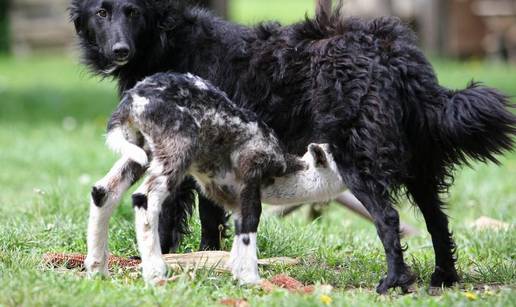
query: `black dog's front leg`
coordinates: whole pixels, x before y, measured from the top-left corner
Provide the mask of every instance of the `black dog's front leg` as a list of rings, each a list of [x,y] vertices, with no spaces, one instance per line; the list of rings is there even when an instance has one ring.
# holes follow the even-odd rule
[[[161,249],[163,254],[175,251],[178,247],[183,236],[189,232],[189,227],[188,225],[189,219],[192,214],[195,203],[195,190],[197,186],[193,178],[189,177],[186,177],[177,189],[176,191],[170,191],[169,195],[162,204],[162,209],[159,218],[159,232]]]
[[[159,219],[159,231],[162,253],[174,252],[178,247],[183,236],[188,233],[189,229],[188,224],[195,202],[195,192],[197,185],[192,177],[187,177],[176,191],[171,191],[171,193],[164,202]],[[199,250],[221,250],[221,237],[225,237],[225,233],[228,216],[223,208],[206,198],[201,193],[197,193],[199,201],[199,212],[202,230]]]
[[[201,224],[201,240],[199,250],[221,250],[221,239],[226,237],[227,220],[228,216],[223,208],[205,197],[200,193],[198,193],[199,201],[199,212]]]

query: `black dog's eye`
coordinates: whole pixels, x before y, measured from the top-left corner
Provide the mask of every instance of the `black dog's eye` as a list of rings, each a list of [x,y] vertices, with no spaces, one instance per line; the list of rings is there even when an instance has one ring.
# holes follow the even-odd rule
[[[101,17],[102,18],[106,18],[107,16],[107,11],[105,9],[101,9],[97,11],[97,16]]]
[[[131,9],[129,12],[129,16],[132,18],[138,17],[140,14],[140,12],[136,9]]]

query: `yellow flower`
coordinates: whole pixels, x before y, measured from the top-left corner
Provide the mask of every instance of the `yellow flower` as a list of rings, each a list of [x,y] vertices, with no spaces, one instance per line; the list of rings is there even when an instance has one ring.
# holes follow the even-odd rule
[[[331,297],[327,295],[324,294],[320,296],[320,299],[322,303],[326,305],[330,305],[332,302],[333,301]]]
[[[466,298],[473,301],[473,300],[477,300],[478,297],[477,296],[474,292],[468,291],[467,290],[464,294]]]

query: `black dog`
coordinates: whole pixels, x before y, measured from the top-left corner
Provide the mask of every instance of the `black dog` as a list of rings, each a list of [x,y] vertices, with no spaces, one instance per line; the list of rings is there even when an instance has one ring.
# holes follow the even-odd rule
[[[422,212],[433,241],[436,267],[431,279],[431,286],[450,285],[459,280],[455,267],[454,245],[439,193],[447,191],[456,165],[467,162],[468,158],[497,161],[494,155],[511,149],[516,128],[516,118],[509,110],[509,99],[496,90],[473,83],[463,90],[454,91],[441,87],[430,64],[416,45],[414,35],[397,18],[383,18],[367,21],[356,19],[343,20],[337,13],[331,14],[322,5],[316,18],[285,27],[272,23],[249,28],[223,21],[205,11],[174,0],[73,0],[70,13],[80,38],[85,61],[93,71],[118,78],[120,89],[127,89],[146,76],[156,72],[170,70],[195,73],[224,90],[235,103],[254,112],[275,131],[290,153],[301,154],[310,142],[331,144],[331,149],[346,184],[373,216],[387,259],[387,275],[379,284],[377,291],[384,294],[389,288],[400,286],[404,291],[415,279],[405,263],[399,237],[399,216],[393,205],[394,198],[403,187]],[[179,193],[183,194],[192,186],[185,182]],[[201,208],[209,201],[201,197]]]

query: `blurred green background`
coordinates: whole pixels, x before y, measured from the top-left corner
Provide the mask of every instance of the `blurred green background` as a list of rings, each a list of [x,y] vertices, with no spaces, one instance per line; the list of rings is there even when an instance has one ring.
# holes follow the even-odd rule
[[[314,11],[314,0],[283,0],[279,1],[273,0],[264,0],[260,1],[254,0],[238,0],[230,2],[229,9],[229,17],[233,20],[246,24],[252,24],[266,20],[276,20],[285,23],[295,22],[300,20],[307,14],[312,15]]]

